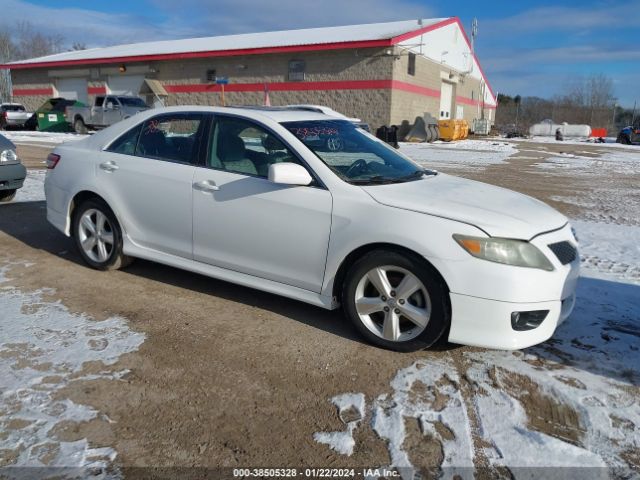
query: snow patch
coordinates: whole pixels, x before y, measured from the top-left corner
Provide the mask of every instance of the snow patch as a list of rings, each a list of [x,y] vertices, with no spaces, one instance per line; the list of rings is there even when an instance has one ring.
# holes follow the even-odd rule
[[[101,479],[116,457],[116,451],[110,447],[92,448],[86,439],[74,441],[64,441],[57,438],[55,432],[69,422],[78,423],[101,417],[101,413],[88,406],[77,404],[69,399],[60,397],[60,392],[73,381],[101,379],[119,380],[127,372],[122,370],[113,371],[112,367],[123,354],[136,351],[146,338],[143,334],[130,331],[124,318],[113,317],[98,322],[83,314],[72,314],[62,303],[43,300],[45,294],[53,294],[54,290],[41,290],[30,293],[23,292],[8,284],[7,272],[15,263],[0,265],[0,330],[2,334],[0,346],[0,453],[6,458],[5,467],[73,467],[79,470],[78,476],[86,476],[89,470]],[[6,475],[19,477],[22,470],[8,468]],[[84,369],[88,361],[92,364],[91,374]]]
[[[465,140],[457,142],[411,143],[400,143],[400,152],[428,168],[473,168],[484,167],[502,162],[517,151],[511,143],[505,142],[495,142],[479,140]]]
[[[365,413],[365,398],[364,394],[358,393],[347,393],[333,397],[331,401],[337,407],[339,416],[341,420],[347,427],[345,431],[331,432],[316,432],[313,437],[317,442],[325,444],[338,453],[349,456],[352,455],[355,444],[353,433],[359,423],[364,419]]]
[[[3,131],[2,135],[17,145],[28,143],[43,144],[60,144],[66,142],[71,142],[81,140],[88,137],[90,135],[82,135],[73,133],[51,132],[29,131]]]

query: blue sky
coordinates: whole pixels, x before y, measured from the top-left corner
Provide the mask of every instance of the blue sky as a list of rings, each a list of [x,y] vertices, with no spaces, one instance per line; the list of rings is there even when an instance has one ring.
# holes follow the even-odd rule
[[[479,32],[476,51],[494,91],[510,94],[549,96],[562,93],[566,86],[582,76],[603,73],[611,78],[620,104],[630,107],[637,98],[640,105],[640,0],[554,1],[487,1],[428,2],[413,0],[328,0],[311,2],[306,0],[108,0],[88,2],[84,0],[59,1],[47,0],[0,0],[3,13],[0,24],[10,25],[22,20],[30,21],[38,30],[64,35],[69,44],[78,40],[90,47],[153,40],[323,26],[378,22],[408,19],[459,16],[468,30],[473,16],[479,19]]]

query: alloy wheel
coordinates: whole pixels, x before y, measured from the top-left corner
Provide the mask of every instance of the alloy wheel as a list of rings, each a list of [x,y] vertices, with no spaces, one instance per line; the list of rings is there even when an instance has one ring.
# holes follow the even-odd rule
[[[78,224],[78,234],[81,247],[88,258],[97,263],[105,263],[110,257],[114,248],[114,232],[113,227],[105,214],[96,209],[90,209],[83,213]]]
[[[377,336],[387,341],[400,342],[411,340],[417,337],[427,328],[431,315],[431,300],[426,288],[416,275],[401,267],[388,265],[374,268],[367,272],[359,281],[355,291],[355,305],[358,316],[367,329]]]

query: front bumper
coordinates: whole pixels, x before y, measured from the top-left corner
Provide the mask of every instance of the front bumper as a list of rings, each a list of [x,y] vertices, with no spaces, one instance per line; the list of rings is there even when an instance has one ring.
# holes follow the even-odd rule
[[[0,165],[0,190],[16,190],[22,188],[26,175],[26,168],[21,164],[13,164],[9,165]]]
[[[561,230],[541,235],[530,241],[535,245],[547,256],[554,266],[554,271],[550,272],[519,267],[508,267],[508,272],[501,264],[495,270],[498,274],[491,276],[490,290],[494,293],[491,297],[476,294],[476,292],[456,292],[452,289],[450,294],[452,315],[449,342],[482,347],[512,350],[525,348],[546,341],[552,336],[556,329],[570,314],[575,304],[575,294],[580,266],[579,254],[570,264],[563,265],[547,245],[566,240],[576,247],[575,240],[568,225]],[[513,312],[526,312],[548,310],[548,314],[539,326],[529,330],[517,331],[512,326],[511,317]],[[475,278],[475,283],[482,284],[485,292],[488,287],[484,278]],[[491,263],[482,260],[478,262]]]

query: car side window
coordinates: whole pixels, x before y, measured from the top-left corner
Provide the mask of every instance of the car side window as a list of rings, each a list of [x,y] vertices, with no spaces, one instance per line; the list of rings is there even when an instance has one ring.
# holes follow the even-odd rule
[[[253,122],[241,118],[217,116],[213,125],[209,156],[207,163],[208,167],[244,174],[263,177],[268,177],[269,165],[282,162],[290,162],[300,164],[298,159],[282,142],[278,137]]]
[[[102,107],[104,103],[105,98],[103,97],[98,96],[95,100],[95,106],[98,107]]]
[[[195,163],[198,152],[199,141],[204,124],[204,117],[200,114],[181,114],[170,114],[154,117],[144,122],[135,151],[135,155],[144,157],[176,162]]]
[[[128,155],[134,155],[139,136],[142,129],[142,123],[134,128],[128,131],[122,135],[109,146],[106,150],[111,152],[123,154]]]

